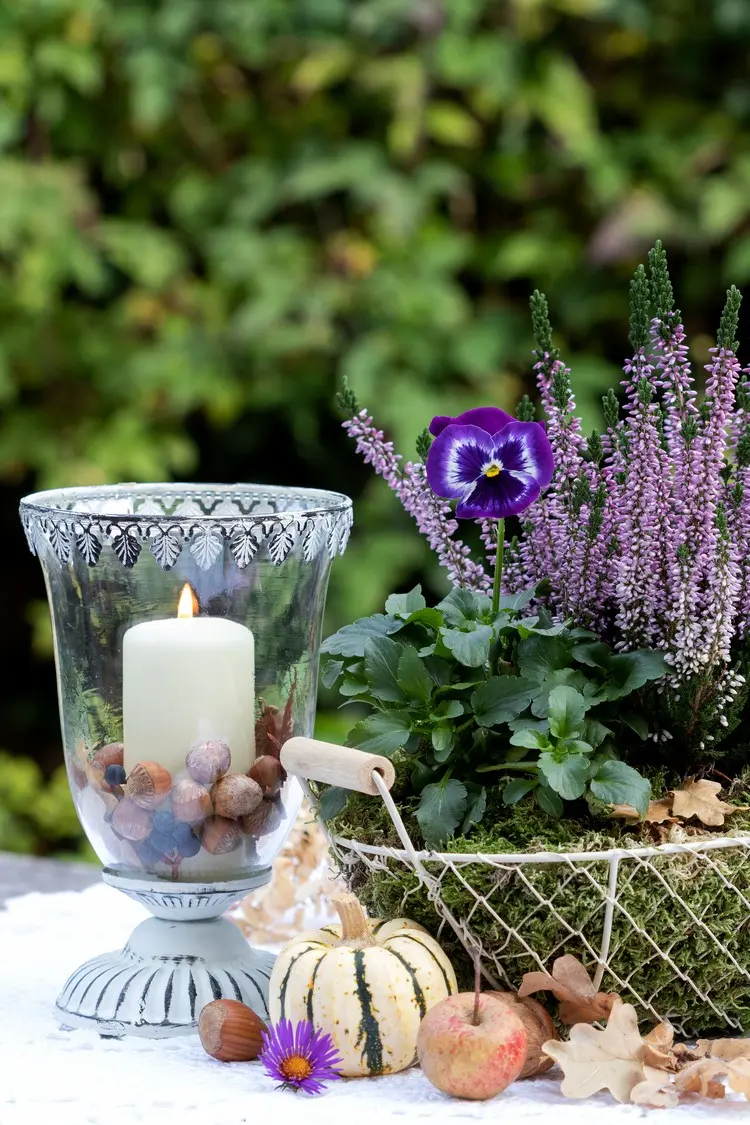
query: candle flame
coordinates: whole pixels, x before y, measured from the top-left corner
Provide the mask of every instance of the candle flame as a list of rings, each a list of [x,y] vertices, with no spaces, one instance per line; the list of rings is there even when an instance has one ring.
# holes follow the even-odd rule
[[[198,600],[190,584],[186,583],[182,589],[178,604],[177,614],[178,618],[191,618],[197,615],[199,611],[199,605]]]

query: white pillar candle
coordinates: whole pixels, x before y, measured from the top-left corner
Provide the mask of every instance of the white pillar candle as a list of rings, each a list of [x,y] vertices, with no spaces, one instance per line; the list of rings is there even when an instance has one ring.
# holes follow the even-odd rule
[[[223,740],[231,747],[231,772],[247,773],[254,759],[254,638],[250,630],[237,622],[215,617],[192,617],[192,595],[186,586],[187,596],[180,601],[180,616],[137,624],[126,631],[123,642],[123,722],[124,766],[128,774],[139,761],[156,760],[175,777],[185,769],[185,757],[194,742],[210,739]],[[191,612],[183,617],[186,600]]]

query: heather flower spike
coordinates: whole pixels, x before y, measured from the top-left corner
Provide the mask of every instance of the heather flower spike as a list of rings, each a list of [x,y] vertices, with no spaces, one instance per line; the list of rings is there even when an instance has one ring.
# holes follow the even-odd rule
[[[359,410],[353,393],[345,386],[339,403],[346,410],[352,410],[354,416],[343,423],[350,437],[355,438],[357,451],[387,483],[437,555],[453,585],[479,591],[487,590],[492,583],[482,565],[472,560],[469,547],[455,536],[458,526],[447,503],[436,496],[427,481],[423,462],[401,464],[401,459],[366,410]],[[421,455],[429,448],[429,432],[420,437]]]
[[[262,1034],[263,1047],[259,1057],[268,1075],[278,1080],[280,1088],[301,1091],[314,1095],[324,1092],[326,1082],[340,1078],[335,1068],[341,1063],[341,1058],[335,1048],[330,1035],[315,1029],[310,1022],[304,1021],[294,1024],[289,1020],[283,1019]]]
[[[750,627],[750,368],[741,369],[736,353],[740,292],[730,288],[701,398],[693,375],[681,312],[676,306],[665,250],[658,241],[632,279],[630,294],[630,351],[620,388],[603,396],[604,429],[586,439],[578,417],[569,371],[554,344],[546,297],[536,290],[531,299],[535,370],[544,423],[536,423],[533,403],[523,398],[514,423],[500,408],[482,407],[455,417],[437,416],[429,427],[435,440],[419,442],[422,465],[404,466],[391,485],[428,535],[454,584],[489,592],[490,578],[455,536],[456,524],[448,504],[429,492],[457,501],[456,516],[477,519],[487,559],[495,568],[495,598],[503,565],[503,517],[521,514],[521,535],[512,539],[502,585],[508,593],[544,586],[543,605],[559,620],[572,619],[623,652],[646,646],[662,649],[672,670],[662,698],[674,715],[674,731],[708,759],[745,687],[743,659]],[[382,437],[362,414],[347,424],[366,457]]]

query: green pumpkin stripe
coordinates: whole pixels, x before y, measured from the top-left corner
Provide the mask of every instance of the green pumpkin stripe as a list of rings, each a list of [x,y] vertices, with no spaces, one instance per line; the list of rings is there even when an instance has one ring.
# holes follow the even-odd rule
[[[323,957],[320,957],[315,964],[312,974],[306,1002],[307,1019],[311,1024],[313,1021],[313,997],[315,981],[319,968],[323,961]]]
[[[414,970],[403,956],[394,949],[388,949],[388,952],[400,962],[409,974],[414,992],[415,998],[419,1007],[420,1015],[420,1019],[424,1018],[426,1011],[426,1003],[424,993]]]
[[[289,982],[292,971],[297,961],[310,950],[307,948],[301,952],[296,954],[290,961],[286,972],[282,981],[279,995],[280,1009],[280,1019],[286,1018],[286,1011],[285,1007],[286,997]]]
[[[393,935],[394,939],[413,941],[427,954],[431,957],[439,969],[445,982],[446,990],[448,995],[452,995],[452,987],[443,965],[432,949],[431,949],[416,937],[408,933],[404,932],[403,934]],[[386,947],[390,952],[394,952],[387,944]]]
[[[378,1022],[374,1014],[372,1004],[372,994],[365,977],[364,950],[355,950],[354,955],[355,979],[357,1000],[362,1013],[355,1046],[362,1044],[361,1057],[371,1075],[381,1073],[383,1069],[383,1054]]]

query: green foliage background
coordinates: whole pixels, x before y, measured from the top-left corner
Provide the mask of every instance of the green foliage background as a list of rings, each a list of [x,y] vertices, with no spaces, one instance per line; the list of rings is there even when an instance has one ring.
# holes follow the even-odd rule
[[[750,76],[750,6],[739,0],[287,0],[23,0],[0,9],[0,517],[3,521],[4,667],[0,745],[52,769],[60,759],[54,681],[40,575],[25,551],[15,513],[18,497],[35,486],[148,478],[252,479],[345,488],[357,499],[358,530],[345,561],[334,569],[329,626],[378,608],[388,589],[421,580],[439,593],[441,578],[387,492],[355,462],[332,407],[334,387],[343,373],[407,453],[427,417],[486,401],[512,407],[529,379],[528,293],[534,285],[546,289],[565,356],[572,361],[580,403],[593,423],[600,392],[614,380],[626,343],[626,285],[633,266],[657,235],[666,241],[698,364],[705,361],[726,283],[750,277]],[[29,814],[30,797],[18,798],[34,767],[2,760],[0,776],[0,847],[46,851],[73,843],[71,821]],[[63,787],[55,780],[45,796],[63,808]]]

